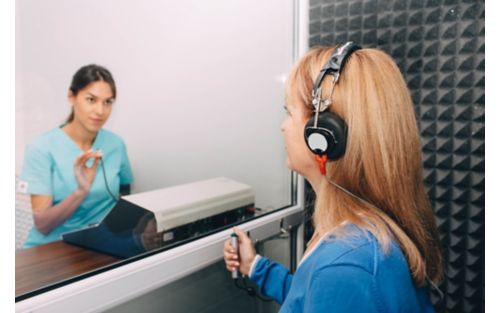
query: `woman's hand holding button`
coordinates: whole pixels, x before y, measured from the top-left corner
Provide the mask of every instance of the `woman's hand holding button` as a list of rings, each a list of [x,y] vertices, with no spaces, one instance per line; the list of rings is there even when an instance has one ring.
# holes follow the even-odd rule
[[[74,166],[75,177],[78,184],[78,190],[83,192],[88,193],[93,183],[95,176],[102,154],[100,151],[88,150],[77,157],[75,161]],[[94,159],[92,165],[88,168],[86,164],[89,159]]]

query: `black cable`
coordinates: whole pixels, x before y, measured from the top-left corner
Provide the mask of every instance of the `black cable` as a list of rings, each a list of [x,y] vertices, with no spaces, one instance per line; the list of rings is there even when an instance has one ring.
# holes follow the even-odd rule
[[[236,287],[240,289],[245,290],[249,296],[255,297],[263,301],[268,302],[275,301],[271,298],[265,297],[260,294],[260,292],[253,287],[248,285],[245,278],[242,278],[243,284],[244,285],[239,285],[238,282],[240,281],[240,277],[236,279],[233,279]]]
[[[108,184],[105,170],[104,161],[102,157],[101,158],[101,164],[103,172],[103,173],[105,184],[107,191],[110,195],[115,201],[118,201],[118,197],[117,199],[114,194],[111,191]]]

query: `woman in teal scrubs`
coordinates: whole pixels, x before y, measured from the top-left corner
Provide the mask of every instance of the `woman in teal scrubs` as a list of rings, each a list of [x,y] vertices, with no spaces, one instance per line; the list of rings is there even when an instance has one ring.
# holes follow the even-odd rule
[[[26,248],[58,240],[63,233],[76,230],[101,221],[114,205],[120,193],[130,193],[130,185],[134,180],[125,144],[119,136],[102,128],[110,115],[116,98],[116,87],[112,75],[106,68],[92,64],[80,68],[73,77],[68,94],[68,98],[72,111],[65,124],[50,130],[37,138],[27,146],[21,177],[21,181],[27,186],[27,191],[31,196],[32,209],[34,224],[24,244]]]

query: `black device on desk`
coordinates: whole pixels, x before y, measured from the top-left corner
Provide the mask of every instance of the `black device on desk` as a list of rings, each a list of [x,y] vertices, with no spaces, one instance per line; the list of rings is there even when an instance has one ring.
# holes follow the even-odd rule
[[[94,250],[117,257],[124,258],[130,257],[145,252],[146,248],[142,245],[141,240],[142,231],[140,225],[141,221],[154,219],[153,214],[149,211],[130,202],[120,198],[115,205],[102,222],[95,226],[90,227],[63,234],[62,238],[65,242]]]
[[[66,242],[122,258],[127,258],[149,251],[169,246],[213,232],[217,231],[237,222],[252,217],[255,213],[254,196],[252,188],[245,184],[223,177],[216,178],[139,193],[120,198],[101,223],[95,226],[64,234],[61,238]]]
[[[186,224],[165,231],[157,232],[156,221],[153,213],[131,202],[121,198],[100,224],[94,226],[63,234],[62,238],[64,242],[76,245],[120,258],[128,258],[150,251],[218,230],[236,222],[241,221],[254,216],[255,210],[253,204],[241,207],[208,217],[196,220]]]

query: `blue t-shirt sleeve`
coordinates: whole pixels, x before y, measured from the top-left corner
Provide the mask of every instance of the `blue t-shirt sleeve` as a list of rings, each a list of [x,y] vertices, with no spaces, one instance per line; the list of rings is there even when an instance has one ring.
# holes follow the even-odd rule
[[[27,193],[41,195],[53,195],[52,180],[52,173],[53,161],[48,151],[44,151],[35,145],[30,144],[26,147],[23,167],[20,179],[27,183]]]
[[[121,148],[121,155],[122,153],[121,160],[120,169],[119,173],[120,185],[130,185],[134,180],[134,179],[126,147],[124,143],[122,143]]]
[[[304,313],[341,312],[381,312],[380,304],[378,303],[372,275],[361,268],[349,265],[330,265],[319,270],[315,273],[307,289],[304,306]]]
[[[280,304],[283,303],[289,291],[293,276],[284,266],[265,257],[260,257],[255,266],[252,272],[250,279],[257,284],[264,295],[273,299]]]

